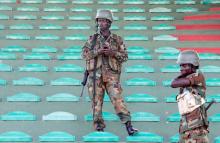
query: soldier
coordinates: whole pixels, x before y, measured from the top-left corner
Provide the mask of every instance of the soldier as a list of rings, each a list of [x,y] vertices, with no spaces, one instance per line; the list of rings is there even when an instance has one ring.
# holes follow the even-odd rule
[[[128,55],[125,46],[121,37],[117,35],[110,32],[111,23],[113,22],[113,16],[111,11],[107,10],[98,10],[96,17],[96,22],[98,29],[99,29],[97,33],[91,36],[84,46],[82,56],[86,63],[86,68],[89,74],[88,77],[88,85],[87,83],[89,95],[93,102],[92,104],[93,112],[93,123],[95,131],[104,131],[105,125],[104,121],[102,117],[102,108],[105,90],[109,96],[114,108],[122,123],[126,124],[126,128],[129,135],[132,135],[137,132],[137,129],[133,128],[131,124],[131,118],[130,113],[127,109],[122,97],[122,88],[120,82],[120,78],[122,63],[128,60]]]
[[[206,90],[205,78],[204,78],[203,74],[199,69],[199,58],[198,54],[194,51],[189,50],[185,50],[180,53],[178,57],[177,62],[180,66],[180,70],[181,74],[176,78],[172,81],[171,86],[173,88],[180,88],[178,97],[177,98],[178,105],[181,116],[180,126],[179,127],[180,139],[180,143],[207,143],[209,142],[208,137],[208,126],[207,115],[204,102],[205,102]],[[192,93],[195,95],[189,94],[185,94],[188,93]]]

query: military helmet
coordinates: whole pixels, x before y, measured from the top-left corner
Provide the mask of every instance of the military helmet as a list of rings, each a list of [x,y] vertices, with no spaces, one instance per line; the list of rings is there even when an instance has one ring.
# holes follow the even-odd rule
[[[178,65],[183,64],[188,64],[188,63],[193,65],[195,66],[199,66],[199,57],[197,53],[198,52],[196,52],[192,50],[187,50],[180,52],[180,53],[177,60],[177,64],[180,64]]]
[[[113,22],[113,13],[109,10],[105,10],[101,9],[97,11],[96,18],[96,22],[98,18],[103,18],[107,19],[112,22]]]

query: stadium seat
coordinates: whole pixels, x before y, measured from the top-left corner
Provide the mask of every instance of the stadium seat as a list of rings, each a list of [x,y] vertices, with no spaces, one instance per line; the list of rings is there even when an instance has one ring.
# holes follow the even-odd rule
[[[60,37],[56,35],[50,34],[44,34],[36,36],[35,35],[35,39],[38,40],[60,40]]]
[[[206,79],[206,85],[209,86],[220,86],[220,78],[210,78]]]
[[[16,9],[17,11],[28,12],[39,12],[40,11],[38,7],[28,6],[22,6],[24,7],[19,7]]]
[[[151,95],[142,93],[136,93],[138,94],[133,94],[125,97],[125,101],[128,102],[150,102],[154,103],[158,102],[158,99],[155,97]]]
[[[172,47],[158,47],[160,48],[156,48],[155,51],[156,53],[165,54],[171,53],[174,54],[178,54],[180,52],[179,49]]]
[[[43,11],[48,12],[64,12],[67,10],[65,8],[56,6],[52,6],[54,7],[45,7],[43,10]]]
[[[1,0],[0,3],[16,3],[16,0]]]
[[[7,64],[0,63],[0,72],[11,72],[12,70],[12,66],[11,66]]]
[[[153,40],[158,41],[174,41],[179,40],[177,38],[171,35],[158,35],[160,36],[155,36],[154,35]]]
[[[172,80],[166,80],[162,81],[163,86],[170,87],[171,83]]]
[[[158,142],[163,142],[163,137],[154,133],[148,132],[137,132],[135,135],[131,136],[127,136],[126,139],[127,142],[155,142],[160,143]]]
[[[220,1],[218,0],[201,0],[201,4],[220,4]]]
[[[42,0],[19,0],[22,2],[20,3],[29,4],[41,4],[42,2]],[[15,0],[15,1],[16,1],[17,0]]]
[[[72,46],[62,49],[64,53],[81,53],[82,51],[82,46],[78,45],[73,45],[75,46]]]
[[[119,121],[119,117],[116,115],[112,113],[108,112],[102,112],[102,116],[105,121]],[[93,115],[90,113],[86,115],[85,114],[84,119],[86,121],[92,121],[93,119]]]
[[[77,120],[77,116],[71,113],[67,112],[60,111],[56,111],[56,112],[49,113],[48,115],[44,115],[42,116],[42,120],[47,121],[73,121]]]
[[[176,103],[176,98],[177,94],[172,94],[172,95],[165,97],[165,102],[170,103]]]
[[[39,29],[42,30],[62,30],[63,28],[63,26],[55,24],[49,23],[47,24],[39,25]]]
[[[125,13],[144,13],[145,11],[146,10],[139,7],[126,7],[128,8],[124,8],[123,11]]]
[[[192,0],[175,0],[174,3],[174,4],[178,4],[185,5],[185,4],[192,5],[196,4],[196,1]]]
[[[3,79],[0,79],[0,86],[5,86],[7,83],[7,81]]]
[[[24,92],[20,92],[22,93],[17,93],[11,96],[8,96],[7,99],[8,102],[39,102],[41,99],[41,97],[37,95],[30,93]]]
[[[134,23],[136,24],[128,24],[123,27],[124,30],[147,30],[147,26],[143,24],[138,24]]]
[[[170,4],[170,1],[168,0],[149,0],[148,3],[148,4],[159,5],[166,4]]]
[[[113,5],[121,3],[117,0],[98,0],[98,4],[106,4],[107,5],[112,4]]]
[[[84,136],[83,137],[83,141],[86,142],[117,142],[119,141],[119,137],[109,132],[92,132]]]
[[[22,85],[26,86],[30,85],[31,86],[43,86],[45,84],[43,80],[33,77],[23,77],[17,80],[13,80],[13,85],[18,86],[22,86]]]
[[[159,60],[176,60],[178,56],[178,54],[176,53],[163,53],[165,54],[160,54],[158,57]]]
[[[198,12],[199,11],[198,8],[190,7],[182,7],[177,9],[176,8],[176,12],[183,13],[187,13]]]
[[[153,68],[149,66],[141,65],[137,64],[139,65],[134,65],[126,67],[125,68],[125,72],[128,73],[153,73],[154,72],[154,68]]]
[[[0,20],[9,20],[10,19],[8,15],[2,14],[0,14]]]
[[[45,3],[52,4],[67,4],[68,2],[68,0],[47,0],[47,2]]]
[[[74,30],[88,30],[92,27],[88,26],[90,25],[84,24],[80,23],[82,24],[74,24],[67,26],[67,29]]]
[[[0,52],[0,60],[13,60],[17,59],[17,56],[13,53],[4,52]]]
[[[159,122],[160,121],[160,117],[151,113],[145,112],[133,112],[131,115],[131,121],[145,121],[145,122],[147,121],[150,122],[148,121],[153,122]]]
[[[60,78],[53,80],[50,82],[50,85],[57,86],[80,86],[81,85],[81,81],[80,80],[68,77],[60,77]]]
[[[149,53],[149,49],[143,48],[145,47],[137,46],[129,46],[127,49],[128,53]]]
[[[174,135],[175,136],[170,137],[169,142],[174,143],[178,143],[179,141],[179,134],[178,133]]]
[[[102,101],[106,102],[110,102],[110,99],[106,92],[105,92],[104,96],[104,100]],[[86,100],[87,102],[91,102],[91,100],[89,96],[86,96]]]
[[[1,120],[6,121],[35,121],[36,119],[36,115],[34,115],[31,113],[30,113],[23,111],[12,111],[14,112],[9,112],[5,114],[1,115]]]
[[[15,33],[17,34],[9,34],[5,36],[6,39],[11,40],[29,40],[32,38],[28,35],[20,33]]]
[[[135,34],[131,35],[129,35],[124,37],[124,40],[127,41],[148,41],[148,37],[143,35]]]
[[[9,28],[9,29],[14,30],[33,30],[34,29],[33,25],[29,24],[14,24],[16,25],[11,25]]]
[[[61,55],[57,55],[57,59],[60,60],[81,60],[82,58],[81,54],[79,53],[65,53]]]
[[[46,133],[40,136],[39,137],[39,141],[42,142],[74,142],[76,141],[76,137],[66,132],[60,131],[52,131],[47,133]]]
[[[167,117],[167,121],[172,122],[179,122],[181,117],[180,118],[180,114],[179,113],[176,113],[172,114]],[[177,108],[178,108],[178,107],[177,106]]]
[[[172,12],[172,9],[171,9],[164,7],[157,7],[149,9],[149,12],[154,13],[168,13]]]
[[[85,0],[81,1],[77,0],[73,0],[72,3],[75,4],[93,4],[93,0]]]
[[[152,30],[175,30],[176,28],[176,27],[171,25],[162,23],[162,24],[152,26]]]
[[[220,141],[220,136],[216,137],[215,138],[215,143],[219,143]]]
[[[80,66],[72,64],[61,64],[63,65],[59,65],[54,67],[54,71],[59,72],[83,72],[84,70],[84,68]]]
[[[4,30],[5,28],[5,26],[0,24],[0,30]]]
[[[213,115],[208,117],[209,121],[212,122],[220,122],[220,113],[215,114]]]
[[[128,55],[128,59],[131,60],[152,60],[152,56],[146,53],[129,53]]]
[[[26,65],[18,67],[19,71],[22,72],[48,72],[48,67],[44,65],[40,64],[26,64]]]
[[[156,82],[152,80],[145,78],[132,78],[130,79],[125,81],[125,84],[128,86],[156,86]]]
[[[35,15],[30,15],[32,14],[27,15],[23,14],[24,15],[14,15],[13,18],[15,20],[36,20],[37,18],[37,16]]]
[[[76,40],[83,41],[87,40],[88,37],[84,36],[86,35],[78,34],[76,35],[75,33],[74,35],[66,36],[65,35],[65,40]]]
[[[206,101],[209,102],[213,101],[214,99],[216,102],[220,102],[220,94],[212,94],[214,95],[210,95],[206,96]]]
[[[105,10],[109,10],[113,12],[114,13],[120,12],[119,11],[119,9],[112,6],[107,6],[101,5],[103,6],[98,9],[100,10],[104,9]]]
[[[69,18],[69,20],[78,21],[91,21],[92,20],[91,16],[85,15],[78,15],[74,16],[69,16],[68,20]]]
[[[54,47],[45,45],[43,45],[32,49],[32,52],[35,53],[56,53],[57,51],[58,50]]]
[[[76,96],[68,93],[57,93],[57,94],[49,96],[46,97],[46,101],[51,102],[78,102],[79,101],[79,97]]]
[[[49,55],[46,53],[31,53],[29,54],[24,54],[23,57],[24,60],[50,60],[51,59],[50,55]]]
[[[92,8],[83,6],[76,6],[72,8],[71,7],[70,11],[75,12],[92,12],[93,11]]]
[[[202,67],[199,69],[203,72],[208,73],[206,72],[213,73],[219,73],[220,71],[220,67],[218,66],[211,65],[207,65]]]
[[[1,48],[1,51],[4,52],[19,52],[23,53],[27,51],[23,46],[17,45],[11,45]]]
[[[44,20],[64,20],[64,16],[56,15],[44,15],[46,16],[41,16],[41,19]]]
[[[157,16],[152,16],[150,19],[150,20],[155,21],[171,21],[175,19],[173,16],[165,15],[159,15]]]
[[[142,0],[124,0],[123,3],[124,4],[138,5],[141,4],[139,5],[144,4],[144,1]]]
[[[0,7],[0,11],[12,11],[12,7],[5,5],[1,5]]]
[[[124,16],[123,19],[125,21],[145,21],[147,19],[146,16],[136,15],[127,15],[129,16]]]
[[[161,72],[167,73],[180,72],[180,66],[178,65],[168,65],[166,66],[162,68],[161,67]]]
[[[0,134],[0,141],[3,142],[32,142],[33,139],[31,138],[33,137],[28,134],[24,132],[18,131],[7,131],[9,132],[4,132]]]

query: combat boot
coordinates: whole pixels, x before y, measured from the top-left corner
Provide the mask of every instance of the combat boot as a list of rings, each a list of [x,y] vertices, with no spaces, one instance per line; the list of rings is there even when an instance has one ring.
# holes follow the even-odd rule
[[[104,128],[100,125],[98,124],[96,128],[96,131],[100,132],[104,132]]]
[[[125,123],[127,131],[129,136],[131,136],[138,132],[138,129],[133,128],[132,124],[131,126],[131,121],[129,121]]]

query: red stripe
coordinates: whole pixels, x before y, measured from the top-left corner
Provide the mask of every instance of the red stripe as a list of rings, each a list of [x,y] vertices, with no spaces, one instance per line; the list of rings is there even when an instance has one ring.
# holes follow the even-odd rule
[[[208,15],[198,15],[186,16],[185,15],[184,20],[220,20],[220,14],[208,14],[210,15],[206,14]]]
[[[177,48],[181,50],[181,51],[186,50],[194,50],[198,52],[199,53],[211,53],[220,54],[220,47],[210,47],[206,48],[202,47],[185,47],[181,48]]]
[[[220,7],[211,7],[213,8],[209,8],[209,11],[220,11]]]
[[[203,35],[199,34],[201,35],[171,35],[177,37],[179,41],[220,41],[220,35]]]
[[[195,25],[173,25],[175,26],[177,30],[220,30],[220,24],[195,24],[197,25],[193,24]]]

